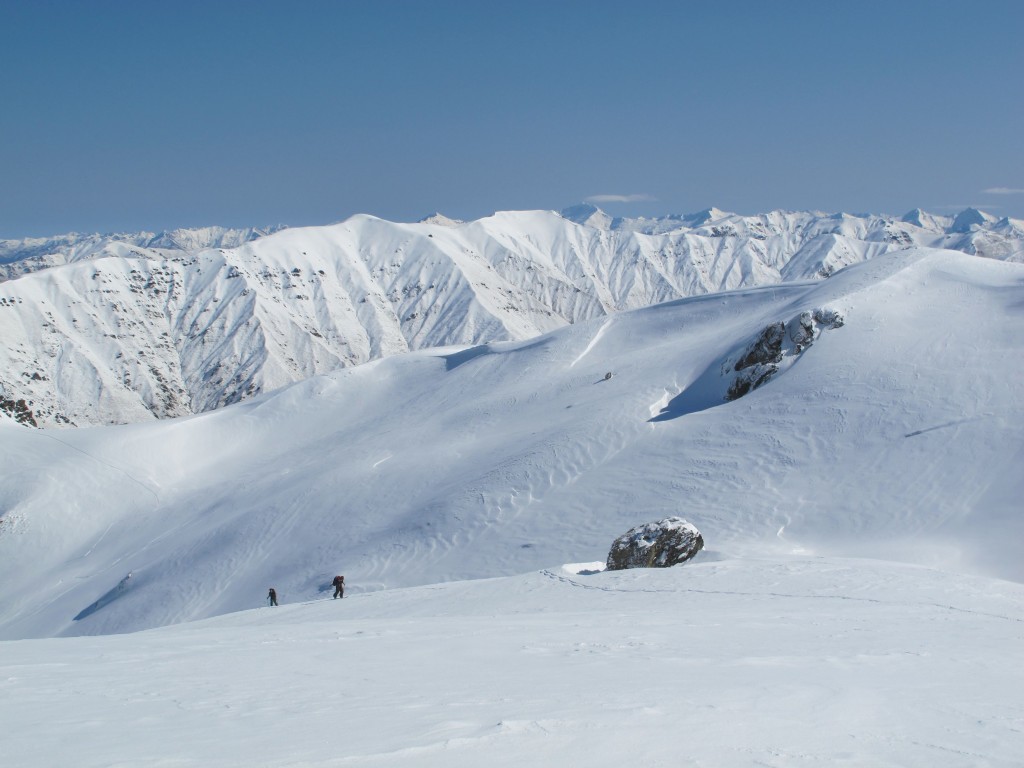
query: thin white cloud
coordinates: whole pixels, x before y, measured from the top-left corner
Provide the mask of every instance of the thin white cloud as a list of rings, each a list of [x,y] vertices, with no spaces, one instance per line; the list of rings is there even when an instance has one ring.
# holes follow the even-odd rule
[[[634,202],[655,201],[656,198],[647,194],[632,194],[626,195],[604,194],[594,195],[585,198],[585,202],[598,203],[623,203]]]
[[[983,194],[1005,195],[1024,194],[1024,188],[994,187],[983,190]]]

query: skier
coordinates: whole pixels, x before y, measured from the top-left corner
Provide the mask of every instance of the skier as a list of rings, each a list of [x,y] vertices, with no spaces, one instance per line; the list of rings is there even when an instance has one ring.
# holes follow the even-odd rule
[[[276,591],[273,587],[269,588],[268,596],[267,596],[271,606],[278,606],[277,595]]]
[[[343,598],[344,594],[344,576],[339,575],[334,578],[332,583],[335,588],[333,598]]]

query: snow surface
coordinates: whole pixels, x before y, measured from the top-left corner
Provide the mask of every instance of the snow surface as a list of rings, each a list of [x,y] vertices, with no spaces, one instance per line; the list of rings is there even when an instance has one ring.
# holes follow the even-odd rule
[[[875,561],[789,556],[735,560],[702,553],[693,563],[673,568],[578,575],[558,567],[515,577],[438,585],[291,604],[242,612],[217,619],[131,635],[2,643],[0,658],[0,710],[4,764],[24,766],[440,766],[737,766],[1019,766],[1024,749],[1024,586]]]
[[[584,322],[531,339],[418,351],[337,371],[214,412],[160,422],[73,430],[31,430],[0,420],[0,710],[4,764],[100,766],[552,765],[877,766],[1019,766],[1024,749],[1024,570],[1020,556],[1024,447],[1023,266],[922,247],[883,254],[816,281],[795,282],[680,300]],[[725,403],[733,361],[769,325],[817,309],[839,312],[845,324],[825,330],[758,390]],[[599,572],[613,538],[639,523],[677,514],[698,526],[707,548],[686,565],[667,570]],[[346,599],[329,600],[334,574],[346,575]],[[270,585],[280,594],[280,608],[260,608]]]

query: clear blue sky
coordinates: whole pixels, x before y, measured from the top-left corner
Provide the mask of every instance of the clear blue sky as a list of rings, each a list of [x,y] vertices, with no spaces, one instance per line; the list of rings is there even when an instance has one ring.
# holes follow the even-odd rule
[[[685,213],[713,206],[748,214],[776,208],[901,214],[916,206],[942,214],[973,204],[999,215],[1024,216],[1024,2],[618,2],[335,2],[206,0],[198,2],[0,0],[0,237],[207,225],[324,224],[361,212],[409,222],[437,210],[457,218],[474,218],[500,209],[559,208],[596,196],[636,196],[633,202],[601,202],[613,214]]]

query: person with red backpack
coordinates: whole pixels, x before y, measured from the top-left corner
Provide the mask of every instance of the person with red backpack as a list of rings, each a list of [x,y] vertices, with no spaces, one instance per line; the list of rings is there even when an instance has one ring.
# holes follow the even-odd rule
[[[344,576],[339,575],[334,578],[332,583],[335,589],[333,597],[335,599],[344,597]]]

